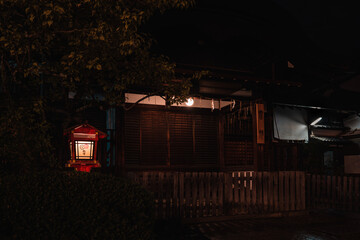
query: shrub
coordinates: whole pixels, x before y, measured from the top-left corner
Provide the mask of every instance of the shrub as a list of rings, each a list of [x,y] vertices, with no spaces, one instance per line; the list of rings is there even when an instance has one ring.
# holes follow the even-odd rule
[[[143,240],[152,238],[154,219],[153,197],[139,186],[124,179],[98,173],[62,172],[37,172],[32,174],[22,175],[8,175],[0,177],[0,213],[2,217],[0,224],[9,237],[17,239],[139,239]]]

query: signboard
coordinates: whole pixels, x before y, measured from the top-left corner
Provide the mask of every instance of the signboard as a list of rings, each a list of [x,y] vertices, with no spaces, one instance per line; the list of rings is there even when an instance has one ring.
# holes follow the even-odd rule
[[[265,142],[265,135],[264,118],[264,104],[256,104],[256,116],[257,134],[257,143],[260,144],[264,144]]]

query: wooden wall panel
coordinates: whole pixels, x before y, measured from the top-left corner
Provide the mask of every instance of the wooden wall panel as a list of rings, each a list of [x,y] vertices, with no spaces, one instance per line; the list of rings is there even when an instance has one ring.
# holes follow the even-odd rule
[[[170,158],[171,165],[191,164],[193,157],[193,135],[192,116],[187,114],[175,113],[171,113],[173,114],[169,114],[169,119],[168,124],[169,122],[170,140]]]
[[[141,108],[125,112],[124,122],[124,145],[125,165],[154,166],[172,166],[189,167],[202,165],[215,166],[218,162],[218,116],[214,114],[203,114],[195,112],[187,113],[178,111],[152,110]]]
[[[141,149],[140,148],[140,118],[139,111],[138,111],[134,109],[133,110],[127,111],[124,116],[124,136],[125,134],[124,141],[124,152],[125,164],[130,165],[136,165],[140,164]]]
[[[167,156],[167,128],[165,112],[153,111],[142,111],[140,115],[141,146],[141,165],[165,165]]]
[[[236,166],[247,165],[252,165],[253,163],[253,145],[252,141],[226,141],[224,142],[225,146],[224,145],[225,165],[227,166],[231,166],[238,165]]]
[[[194,132],[195,138],[194,136],[195,142],[195,153],[194,164],[217,164],[218,155],[217,122],[217,117],[213,115],[194,115],[193,117],[195,120]]]

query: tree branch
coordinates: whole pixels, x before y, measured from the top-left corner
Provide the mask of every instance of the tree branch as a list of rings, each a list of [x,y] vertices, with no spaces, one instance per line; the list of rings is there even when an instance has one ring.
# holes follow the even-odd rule
[[[128,107],[127,108],[124,103],[122,106],[125,111],[131,110],[133,108],[142,101],[152,96],[155,96],[159,94],[160,93],[151,93],[153,94],[149,94],[145,96],[138,100],[130,106]],[[164,97],[160,96],[162,98],[166,101],[166,99]]]

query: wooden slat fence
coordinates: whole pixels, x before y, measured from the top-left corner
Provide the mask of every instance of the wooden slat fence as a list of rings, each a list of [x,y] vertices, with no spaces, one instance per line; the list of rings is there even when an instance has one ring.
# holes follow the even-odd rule
[[[310,209],[338,209],[348,211],[359,211],[360,205],[360,176],[334,176],[324,175],[310,174],[306,174],[306,200],[307,204]]]
[[[158,218],[184,217],[189,218],[246,214],[271,213],[289,211],[297,211],[306,209],[305,202],[305,176],[304,172],[297,171],[277,172],[254,172],[250,171],[232,172],[161,172],[130,172],[128,176],[143,186],[154,194],[156,207],[156,214]]]

